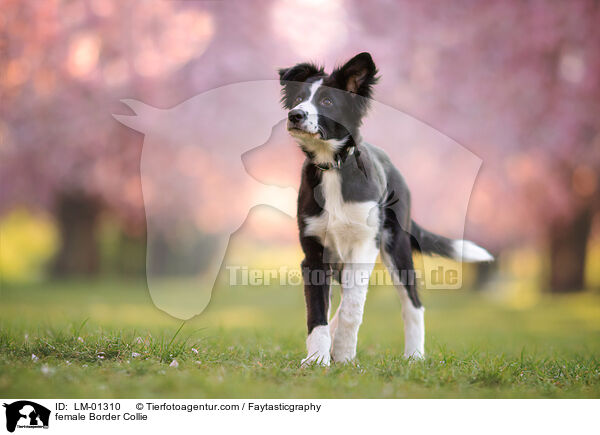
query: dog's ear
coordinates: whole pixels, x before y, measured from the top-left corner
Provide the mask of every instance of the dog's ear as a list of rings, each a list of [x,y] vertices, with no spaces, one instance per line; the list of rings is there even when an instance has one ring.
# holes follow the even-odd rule
[[[378,71],[369,53],[363,52],[354,57],[341,67],[336,69],[332,74],[342,89],[359,95],[368,98],[372,95],[372,86],[379,80],[376,76]]]
[[[298,89],[298,82],[305,82],[307,79],[316,75],[323,75],[324,71],[323,67],[317,67],[316,65],[309,63],[301,63],[289,68],[285,68],[279,69],[280,84],[282,85],[282,96],[281,101],[284,107],[288,109],[292,108],[292,100]]]
[[[306,81],[309,77],[320,74],[323,74],[324,70],[323,67],[317,67],[316,65],[309,63],[301,63],[292,67],[279,69],[280,84],[283,86],[287,82],[292,81],[301,82]]]

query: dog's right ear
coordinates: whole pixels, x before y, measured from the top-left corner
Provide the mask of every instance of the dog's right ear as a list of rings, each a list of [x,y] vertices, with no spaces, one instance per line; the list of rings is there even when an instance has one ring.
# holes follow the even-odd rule
[[[282,68],[278,70],[280,79],[280,83],[283,87],[286,83],[285,82],[293,81],[300,82],[306,81],[309,77],[320,74],[324,73],[324,67],[317,67],[316,65],[309,63],[301,63],[289,68]]]
[[[332,76],[336,77],[342,89],[356,94],[366,98],[371,98],[372,86],[377,83],[378,79],[376,75],[378,72],[370,54],[365,51],[355,56],[346,63],[342,67],[338,68],[332,72]]]

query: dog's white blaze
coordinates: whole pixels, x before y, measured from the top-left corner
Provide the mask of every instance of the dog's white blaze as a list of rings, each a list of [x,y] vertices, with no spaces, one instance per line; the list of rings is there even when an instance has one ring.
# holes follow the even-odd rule
[[[306,341],[307,349],[307,357],[302,360],[301,366],[312,364],[318,364],[328,366],[330,365],[330,357],[331,341],[329,327],[325,325],[321,325],[313,328]]]
[[[304,122],[302,126],[306,131],[313,134],[318,132],[318,111],[317,106],[313,103],[314,97],[320,86],[322,85],[323,79],[319,79],[310,86],[310,94],[308,98],[304,101],[297,105],[294,108],[304,110],[307,114],[307,118]]]
[[[330,326],[333,337],[332,356],[335,361],[346,362],[355,358],[358,331],[362,320],[369,280],[377,255],[376,237],[379,225],[379,210],[376,201],[360,202],[345,202],[342,195],[340,174],[336,171],[325,171],[323,175],[321,187],[324,200],[323,211],[319,216],[305,217],[305,234],[316,236],[334,257],[324,261],[343,263],[342,279],[342,300]]]
[[[454,250],[454,259],[465,262],[480,262],[493,261],[494,258],[488,251],[472,242],[467,240],[455,240],[452,245]]]
[[[349,136],[339,139],[329,139],[325,140],[307,135],[292,133],[308,150],[314,154],[314,163],[332,163],[336,152],[345,144]],[[307,118],[301,126],[307,133],[314,134],[318,133],[318,108],[315,102],[315,96],[318,90],[322,86],[323,78],[311,84],[309,97],[293,108],[304,110],[307,114]]]

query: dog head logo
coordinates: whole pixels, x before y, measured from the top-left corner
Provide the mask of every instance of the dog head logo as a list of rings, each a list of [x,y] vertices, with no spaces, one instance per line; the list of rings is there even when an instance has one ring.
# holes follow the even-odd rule
[[[135,115],[112,115],[121,123],[145,135],[140,165],[143,196],[147,222],[147,279],[149,291],[155,305],[174,317],[188,319],[202,312],[207,305],[220,270],[227,262],[228,245],[231,235],[239,229],[255,206],[264,205],[273,207],[291,216],[295,216],[297,194],[304,155],[286,129],[288,114],[280,105],[282,84],[278,79],[232,84],[205,92],[169,109],[158,109],[135,100],[122,100]],[[459,238],[463,234],[468,202],[481,160],[456,142],[427,125],[402,112],[372,100],[370,110],[361,129],[362,136],[386,151],[411,186],[420,187],[413,203],[414,215],[428,227]],[[447,212],[442,220],[432,209]]]
[[[9,432],[14,432],[16,428],[49,428],[49,420],[51,411],[43,406],[34,402],[22,400],[23,401],[17,401],[10,404],[4,404],[6,416],[6,427]]]
[[[296,191],[290,186],[267,186],[248,174],[242,156],[253,148],[269,142],[273,128],[278,126],[285,115],[278,106],[279,90],[276,82],[263,81],[237,84],[215,89],[190,99],[171,109],[161,110],[133,100],[122,101],[135,112],[135,116],[113,115],[117,120],[129,127],[145,134],[140,167],[147,224],[147,252],[146,265],[148,286],[155,305],[175,317],[187,319],[202,312],[208,303],[226,253],[230,236],[243,224],[252,208],[258,205],[269,205],[294,216]],[[280,161],[276,164],[283,169],[292,159],[288,156],[287,161]],[[292,152],[300,153],[287,138]],[[262,104],[272,99],[274,104]]]

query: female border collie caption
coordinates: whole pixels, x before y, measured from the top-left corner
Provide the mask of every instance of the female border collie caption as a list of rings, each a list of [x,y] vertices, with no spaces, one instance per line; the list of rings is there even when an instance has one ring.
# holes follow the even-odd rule
[[[377,81],[377,69],[369,53],[361,53],[327,75],[322,68],[309,63],[301,63],[289,68],[279,70],[283,105],[288,111],[288,130],[306,154],[298,200],[298,221],[301,244],[305,257],[302,263],[308,327],[307,355],[301,365],[314,364],[329,365],[331,361],[345,363],[355,359],[358,333],[362,320],[370,276],[378,253],[394,279],[401,298],[405,335],[405,358],[424,358],[424,309],[419,299],[415,281],[407,278],[414,272],[412,253],[434,254],[469,262],[492,261],[493,257],[484,249],[469,241],[449,239],[429,232],[412,221],[410,215],[410,194],[403,178],[384,151],[363,141],[358,130],[368,109],[373,86]],[[340,305],[330,321],[330,276],[340,282],[342,293]]]

